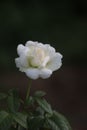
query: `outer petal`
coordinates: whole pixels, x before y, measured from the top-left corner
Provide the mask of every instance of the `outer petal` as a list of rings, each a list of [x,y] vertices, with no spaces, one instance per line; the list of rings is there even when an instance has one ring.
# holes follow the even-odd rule
[[[39,70],[37,69],[26,69],[25,74],[26,72],[26,75],[32,79],[36,79],[39,78]]]
[[[52,70],[53,71],[54,71],[60,68],[62,64],[62,60],[60,59],[62,59],[62,55],[60,53],[56,53],[52,58],[47,66],[47,68]]]
[[[17,48],[17,52],[19,56],[23,55],[27,55],[29,51],[29,48],[24,46],[21,44],[19,44]]]
[[[24,72],[24,67],[21,65],[20,58],[15,58],[16,67],[19,68],[20,71],[23,72]]]
[[[25,48],[26,47],[21,44],[20,43],[17,47],[17,51],[18,55],[21,55],[25,49]]]
[[[55,48],[54,48],[48,44],[45,44],[44,47],[44,49],[47,55],[50,55],[52,57],[53,56],[55,52]]]
[[[41,70],[40,71],[40,77],[44,79],[45,79],[51,76],[52,72],[51,70],[45,68]]]
[[[26,47],[34,46],[34,47],[38,47],[44,49],[48,47],[45,47],[45,44],[42,44],[43,43],[37,42],[37,41],[27,41],[25,45]],[[47,44],[46,44],[47,45]]]
[[[25,45],[26,47],[33,46],[37,46],[35,45],[39,43],[37,41],[33,42],[35,41],[27,41]]]
[[[22,71],[27,68],[29,66],[28,62],[27,57],[25,57],[24,55],[18,58],[15,58],[15,61],[16,65],[20,70],[20,71],[24,72]]]
[[[21,64],[20,62],[20,58],[15,58],[16,67],[19,68],[20,68]]]

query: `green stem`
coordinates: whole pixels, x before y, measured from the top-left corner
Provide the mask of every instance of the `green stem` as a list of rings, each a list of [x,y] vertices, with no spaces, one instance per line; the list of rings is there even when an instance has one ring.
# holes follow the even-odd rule
[[[30,92],[30,90],[32,81],[31,79],[27,90],[26,99],[27,100],[29,96]]]

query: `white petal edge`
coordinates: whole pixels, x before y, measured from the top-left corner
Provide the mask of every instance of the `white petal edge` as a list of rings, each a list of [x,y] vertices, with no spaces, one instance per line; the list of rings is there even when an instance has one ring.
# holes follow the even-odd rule
[[[35,46],[36,47],[36,46],[41,48],[44,49],[48,47],[45,47],[45,44],[42,43],[37,41],[27,41],[25,45],[26,47]],[[47,44],[46,45],[47,45]],[[50,45],[49,45],[50,46]]]
[[[19,70],[23,72],[24,68],[25,69],[29,66],[28,62],[27,57],[23,56],[18,57],[20,58],[15,58],[16,67],[20,69]]]
[[[51,70],[45,68],[41,70],[40,71],[40,77],[44,79],[49,78],[51,76],[52,72]]]
[[[26,74],[29,78],[34,79],[34,80],[39,78],[39,70],[37,69],[26,69],[25,74],[26,72]]]
[[[20,43],[17,47],[17,52],[19,56],[22,54],[25,48],[25,46],[21,44]]]
[[[20,58],[15,58],[15,63],[17,68],[20,68],[21,64],[20,63]]]
[[[37,43],[38,45],[38,42],[36,41],[27,41],[25,45],[27,47],[32,46],[36,46]]]
[[[63,57],[60,53],[56,53],[52,58],[48,65],[47,64],[47,68],[53,70],[51,71],[56,71],[57,70],[61,67],[62,63],[62,57]]]
[[[17,52],[19,56],[23,55],[27,56],[28,52],[29,52],[29,48],[25,46],[24,47],[21,43],[19,46],[18,44],[17,51]]]

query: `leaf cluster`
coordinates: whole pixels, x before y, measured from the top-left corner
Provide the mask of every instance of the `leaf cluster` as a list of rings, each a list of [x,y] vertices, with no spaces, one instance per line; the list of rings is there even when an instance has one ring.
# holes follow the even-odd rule
[[[24,101],[20,98],[17,90],[16,89],[12,89],[7,93],[9,94],[1,93],[0,94],[0,100],[4,100],[2,101],[6,102],[7,106],[5,110],[4,111],[2,107],[0,110],[0,130],[71,130],[71,128],[67,120],[64,116],[57,112],[53,110],[52,109],[50,104],[46,101],[44,97],[45,93],[46,92],[40,91],[35,92],[35,94]]]

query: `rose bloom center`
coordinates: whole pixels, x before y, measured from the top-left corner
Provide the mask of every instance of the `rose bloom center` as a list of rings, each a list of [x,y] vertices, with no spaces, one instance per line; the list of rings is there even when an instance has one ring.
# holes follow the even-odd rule
[[[45,58],[45,54],[44,50],[38,47],[33,48],[31,49],[31,53],[29,57],[29,64],[34,67],[40,67],[43,63]]]

